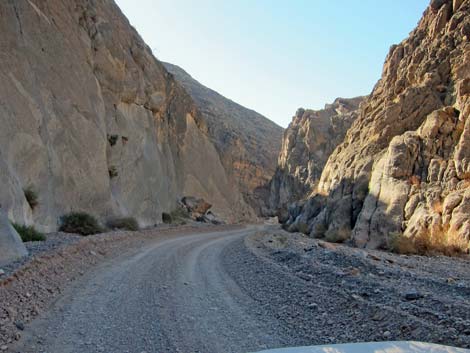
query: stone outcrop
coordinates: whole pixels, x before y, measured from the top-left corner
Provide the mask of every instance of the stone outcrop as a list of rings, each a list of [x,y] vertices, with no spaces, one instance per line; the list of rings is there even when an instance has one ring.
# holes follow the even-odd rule
[[[468,241],[470,234],[470,25],[470,0],[443,0],[431,2],[415,30],[400,44],[392,46],[385,62],[382,77],[367,100],[361,106],[359,116],[348,131],[344,140],[333,152],[324,168],[318,186],[318,193],[306,202],[292,205],[288,225],[292,230],[300,228],[313,236],[338,241],[350,240],[356,246],[376,248],[387,247],[396,236],[414,238],[420,236]]]
[[[161,212],[173,210],[182,195],[192,195],[209,200],[216,212],[226,220],[238,220],[253,215],[252,210],[244,201],[237,187],[231,180],[209,134],[206,121],[191,97],[155,57],[112,0],[10,0],[0,2],[0,111],[0,203],[10,219],[19,223],[34,224],[44,231],[56,229],[58,218],[66,212],[79,210],[94,214],[102,220],[119,216],[134,216],[143,227],[161,222]],[[37,191],[39,204],[33,211],[26,201],[23,190],[31,186]]]
[[[327,104],[323,110],[311,110],[299,109],[284,134],[281,150],[278,160],[278,166],[270,185],[269,207],[273,211],[283,209],[291,202],[305,198],[315,190],[321,175],[323,168],[334,149],[342,142],[347,131],[353,122],[357,118],[359,105],[364,96],[350,99],[338,98],[331,104]]]
[[[274,173],[281,144],[283,129],[265,117],[226,98],[201,84],[179,67],[168,63],[164,63],[165,67],[174,75],[176,80],[181,83],[194,100],[207,124],[208,132],[217,150],[221,156],[222,163],[229,176],[241,191],[246,201],[260,214],[265,206],[265,202],[268,183]]]
[[[4,213],[0,210],[0,266],[10,262],[27,255],[27,251],[20,237],[13,227],[8,219]]]

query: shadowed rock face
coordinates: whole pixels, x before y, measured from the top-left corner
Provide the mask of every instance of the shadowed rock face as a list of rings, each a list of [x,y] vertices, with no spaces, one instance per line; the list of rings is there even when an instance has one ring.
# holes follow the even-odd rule
[[[280,148],[283,129],[265,117],[226,98],[201,84],[179,67],[168,63],[164,63],[165,67],[174,75],[176,80],[181,83],[195,101],[207,124],[208,132],[217,150],[221,156],[221,160],[227,172],[241,191],[246,201],[259,213],[264,206],[265,188],[274,173]]]
[[[271,210],[277,210],[296,200],[303,199],[313,192],[318,183],[324,166],[333,150],[342,142],[347,131],[358,115],[359,104],[364,98],[359,97],[350,99],[338,98],[331,104],[327,104],[324,109],[319,111],[299,109],[284,134],[281,151],[279,155],[278,166],[270,185],[269,205]]]
[[[351,239],[355,245],[378,248],[390,246],[390,239],[397,235],[413,237],[423,234],[433,237],[451,237],[466,240],[470,237],[470,117],[470,0],[465,0],[432,1],[415,30],[401,43],[392,47],[384,65],[383,74],[370,96],[361,106],[359,117],[348,131],[344,140],[332,153],[322,173],[318,186],[319,194],[328,196],[314,213],[306,202],[296,220],[291,217],[291,229],[297,229],[301,218],[305,232],[317,237],[329,236],[341,240]]]
[[[27,255],[27,251],[20,237],[16,231],[10,223],[7,217],[0,210],[0,265],[3,265],[9,262],[17,259],[26,255]]]
[[[208,200],[216,213],[228,221],[252,216],[252,210],[245,203],[236,185],[231,183],[217,151],[208,135],[207,124],[192,99],[151,52],[112,0],[9,0],[0,2],[0,111],[0,182],[0,204],[11,219],[20,223],[34,223],[44,230],[55,229],[60,215],[72,210],[82,210],[104,218],[125,215],[135,216],[143,226],[160,222],[162,212],[172,210],[181,196],[191,195]],[[39,206],[32,212],[23,194],[23,188],[33,186],[39,196]]]

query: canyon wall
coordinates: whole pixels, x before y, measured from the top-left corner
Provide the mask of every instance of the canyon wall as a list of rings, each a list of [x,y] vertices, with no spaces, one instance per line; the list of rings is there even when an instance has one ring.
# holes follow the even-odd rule
[[[343,142],[334,150],[324,168],[315,195],[305,202],[295,204],[290,207],[290,218],[286,225],[292,230],[301,229],[312,236],[337,241],[348,241],[360,247],[388,248],[396,237],[414,238],[419,236],[451,238],[468,242],[470,235],[470,49],[470,0],[433,0],[414,31],[400,44],[392,46],[385,62],[382,77],[361,107],[358,117],[348,131]]]
[[[281,150],[278,160],[278,165],[270,184],[269,206],[272,212],[283,209],[291,202],[305,198],[314,192],[328,158],[338,144],[342,142],[347,131],[353,122],[357,118],[359,105],[364,98],[359,97],[350,99],[338,98],[331,104],[327,104],[323,110],[307,110],[300,108],[297,112],[288,128],[284,133]]]
[[[207,123],[208,132],[216,148],[221,156],[221,160],[227,172],[242,193],[246,201],[256,210],[257,214],[262,214],[266,206],[265,201],[267,197],[267,186],[276,168],[277,159],[280,149],[283,129],[262,115],[252,110],[246,108],[224,97],[218,93],[202,85],[181,68],[175,65],[164,63],[165,67],[174,75],[176,80],[181,83],[194,100]]]
[[[41,230],[54,230],[61,215],[72,210],[92,213],[102,220],[117,216],[135,216],[144,227],[161,221],[161,212],[172,210],[181,196],[190,195],[204,198],[214,205],[214,211],[227,221],[235,221],[254,215],[225,170],[219,154],[209,136],[206,122],[192,98],[155,57],[112,0],[5,0],[0,3],[0,122],[0,205],[12,221],[29,224],[34,222]],[[30,187],[38,194],[39,204],[32,210],[26,199],[23,191]]]

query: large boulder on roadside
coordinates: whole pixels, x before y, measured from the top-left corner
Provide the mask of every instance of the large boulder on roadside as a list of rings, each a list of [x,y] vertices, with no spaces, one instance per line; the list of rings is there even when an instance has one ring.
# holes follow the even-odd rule
[[[0,211],[0,265],[2,265],[10,262],[27,255],[27,251],[20,237],[16,231],[11,224],[8,218]]]
[[[191,197],[192,196],[187,196],[182,198],[182,202],[189,212],[194,214],[205,215],[208,210],[212,207],[212,205],[201,198]]]

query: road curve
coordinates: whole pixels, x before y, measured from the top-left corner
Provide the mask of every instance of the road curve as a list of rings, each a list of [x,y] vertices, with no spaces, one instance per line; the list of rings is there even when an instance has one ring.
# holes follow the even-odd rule
[[[72,353],[119,352],[141,353],[162,352],[197,352],[212,353],[249,352],[285,345],[281,325],[275,318],[263,316],[256,308],[258,303],[245,293],[227,271],[224,265],[227,249],[248,235],[256,231],[256,226],[244,229],[200,234],[174,236],[170,238],[160,239],[140,250],[102,265],[70,288],[47,314],[36,320],[25,332],[25,337],[15,351],[20,352]],[[239,269],[249,274],[253,269]]]

